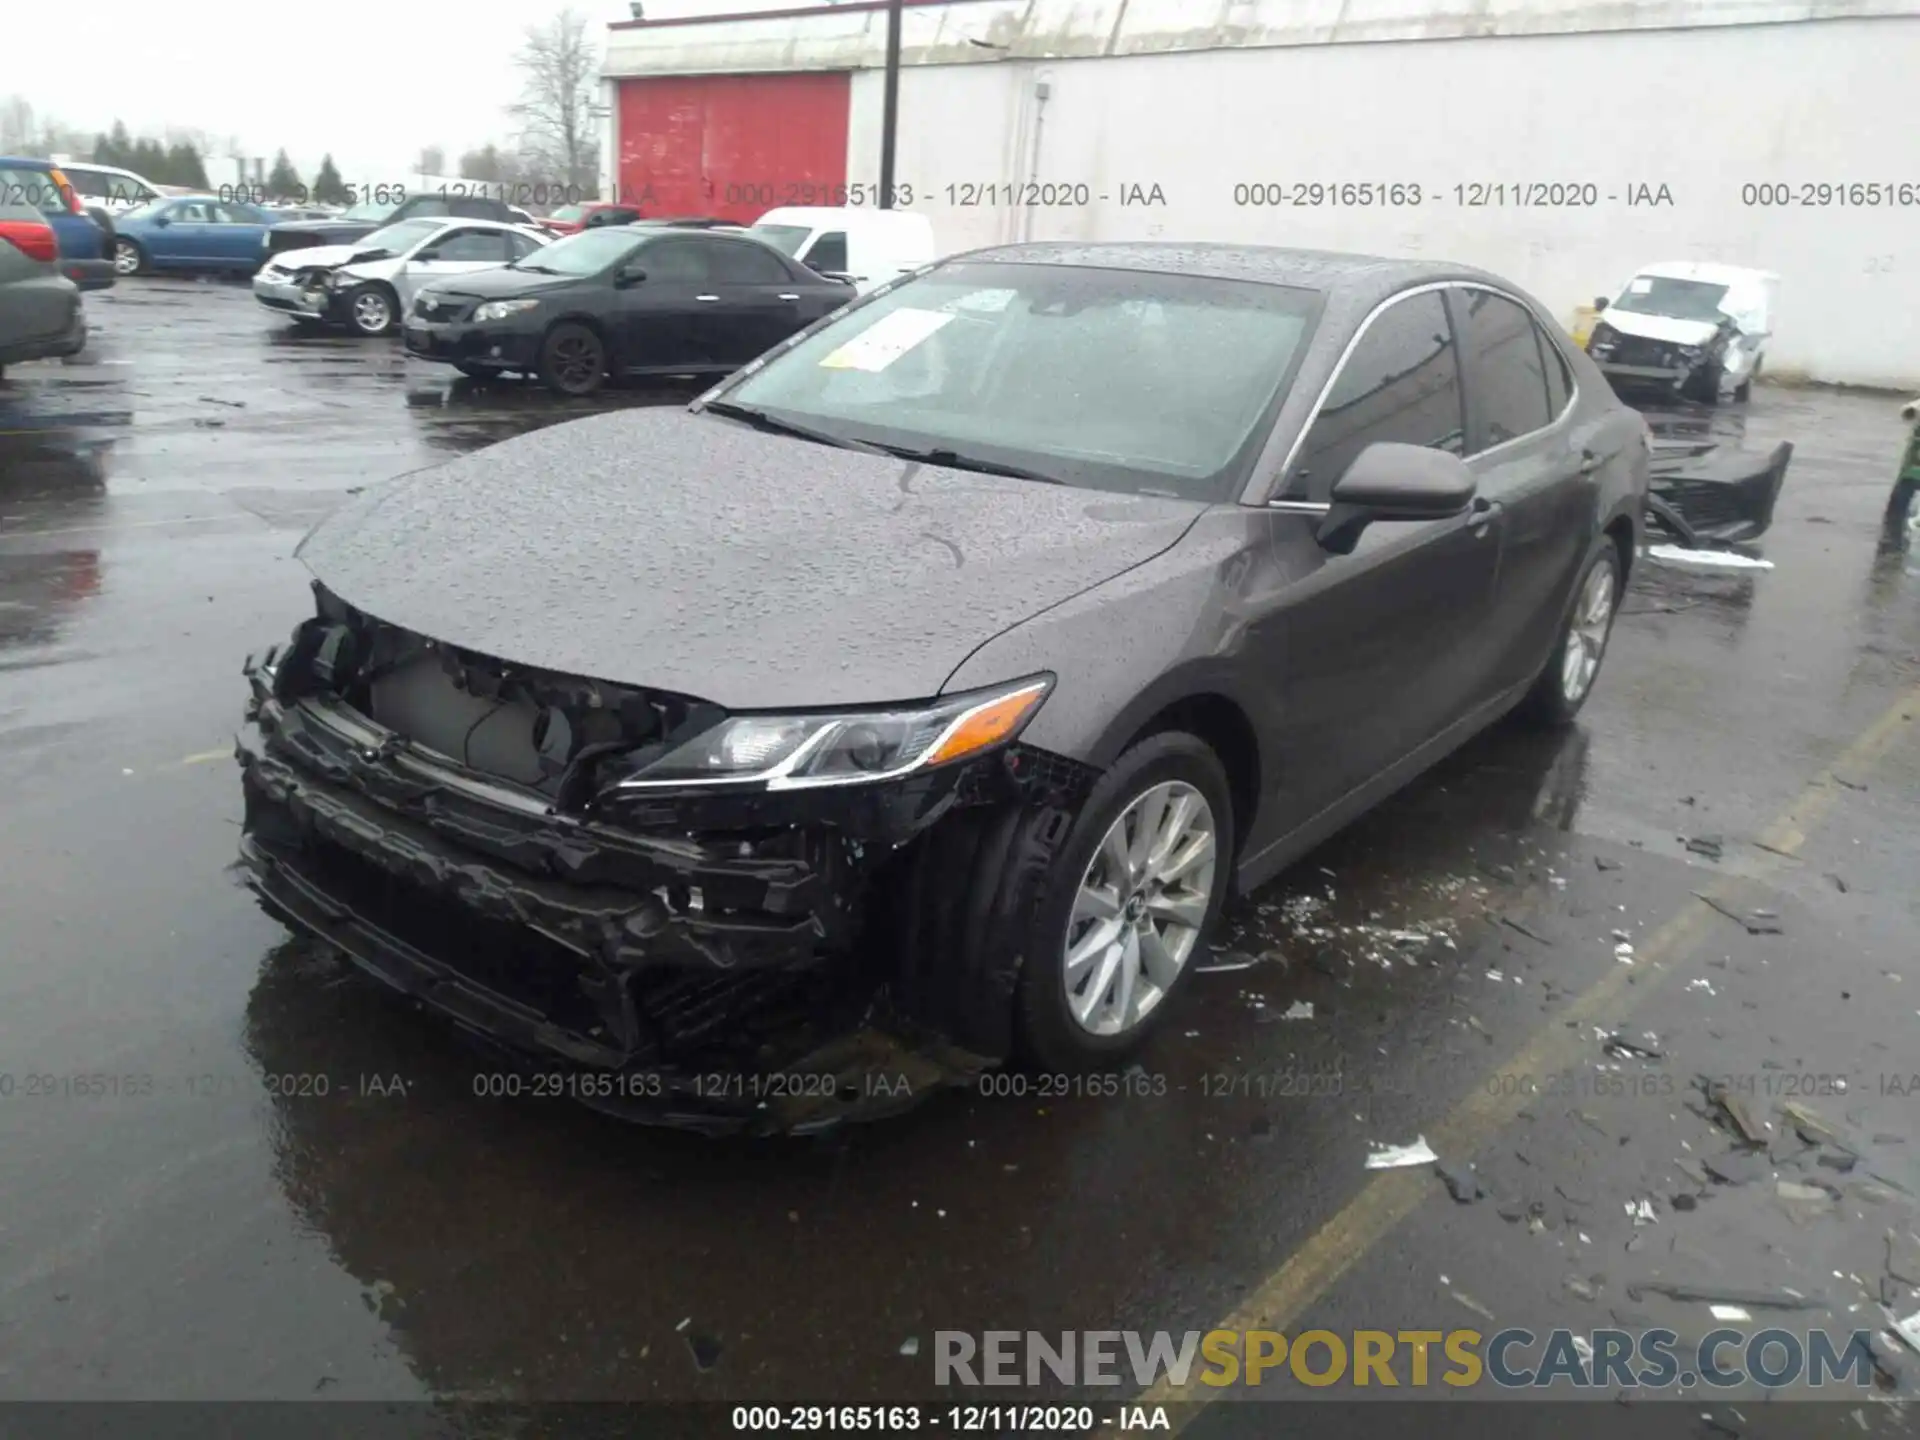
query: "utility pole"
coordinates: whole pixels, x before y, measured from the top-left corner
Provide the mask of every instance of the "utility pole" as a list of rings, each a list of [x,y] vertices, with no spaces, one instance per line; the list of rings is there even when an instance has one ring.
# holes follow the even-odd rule
[[[887,35],[884,80],[879,204],[882,209],[893,209],[895,159],[903,0],[889,0],[887,19]]]

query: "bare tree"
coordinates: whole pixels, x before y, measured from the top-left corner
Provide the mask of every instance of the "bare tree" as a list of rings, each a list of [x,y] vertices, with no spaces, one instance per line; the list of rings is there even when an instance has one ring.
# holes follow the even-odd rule
[[[40,138],[33,107],[22,97],[16,95],[0,100],[0,153],[19,154],[31,153]]]
[[[569,8],[543,26],[530,27],[515,62],[522,75],[522,99],[508,110],[521,124],[521,147],[543,181],[590,189],[597,180],[599,157],[597,108],[599,59],[586,16]]]

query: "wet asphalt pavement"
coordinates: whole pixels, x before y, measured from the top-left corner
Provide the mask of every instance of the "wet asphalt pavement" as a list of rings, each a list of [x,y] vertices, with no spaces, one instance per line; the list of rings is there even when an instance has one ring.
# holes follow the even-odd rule
[[[1712,1328],[1704,1304],[1650,1292],[1650,1279],[1800,1292],[1758,1319],[1836,1331],[1878,1325],[1888,1229],[1920,1226],[1920,977],[1912,867],[1920,841],[1920,559],[1876,554],[1877,525],[1904,430],[1891,398],[1766,390],[1710,421],[1733,444],[1798,446],[1760,572],[1640,566],[1596,694],[1575,731],[1552,738],[1498,728],[1238,909],[1221,958],[1253,967],[1208,975],[1142,1062],[1130,1097],[952,1094],[904,1118],[807,1142],[735,1143],[630,1129],[556,1101],[481,1098],[469,1051],[264,916],[232,875],[240,792],[230,753],[245,651],[281,637],[308,603],[294,542],[347,492],[536,426],[611,406],[682,402],[690,392],[635,389],[572,406],[517,382],[482,388],[376,341],[297,337],[235,285],[145,280],[87,300],[95,337],[77,363],[18,366],[0,388],[0,917],[0,1398],[931,1399],[935,1330],[1476,1328],[1670,1324],[1685,1337]],[[1725,1185],[1700,1168],[1732,1144],[1693,1077],[1722,1076],[1771,1147],[1779,1172]],[[1420,1137],[1488,1193],[1460,1203],[1430,1168],[1368,1172],[1368,1144]],[[1190,1417],[1194,1434],[1255,1434],[1256,1412],[1231,1402]],[[1853,1139],[1807,1145],[1780,1106],[1791,1099]],[[1920,1355],[1886,1359],[1893,1400],[1920,1386]],[[1601,1039],[1616,1028],[1659,1057],[1609,1056]],[[1920,1310],[1920,1291],[1886,1280],[1899,1314]]]

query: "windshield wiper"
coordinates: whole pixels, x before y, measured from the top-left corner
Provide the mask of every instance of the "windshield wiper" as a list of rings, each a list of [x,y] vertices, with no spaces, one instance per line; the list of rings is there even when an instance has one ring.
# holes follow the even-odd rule
[[[553,269],[535,264],[521,264],[517,262],[506,267],[521,271],[558,275],[564,273]]]
[[[938,466],[998,476],[1056,484],[1068,483],[1059,477],[1023,467],[963,453],[947,448],[916,449],[912,447],[885,445],[876,443],[875,447],[899,458]]]
[[[894,454],[892,449],[873,442],[839,435],[773,416],[765,410],[717,399],[702,407],[707,412],[744,421],[764,431],[790,435],[824,445],[876,454]]]

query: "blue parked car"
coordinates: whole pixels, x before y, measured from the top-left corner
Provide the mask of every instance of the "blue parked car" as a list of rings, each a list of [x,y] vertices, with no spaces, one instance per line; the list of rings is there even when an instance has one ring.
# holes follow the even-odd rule
[[[112,262],[115,273],[124,276],[159,270],[212,271],[248,276],[258,269],[264,252],[264,237],[274,218],[261,207],[205,195],[160,199],[117,216]]]
[[[97,290],[113,286],[115,272],[111,251],[114,226],[104,210],[90,211],[67,176],[48,159],[0,156],[0,170],[9,173],[0,204],[27,205],[39,210],[53,230],[59,254],[58,270],[83,290]]]

